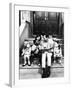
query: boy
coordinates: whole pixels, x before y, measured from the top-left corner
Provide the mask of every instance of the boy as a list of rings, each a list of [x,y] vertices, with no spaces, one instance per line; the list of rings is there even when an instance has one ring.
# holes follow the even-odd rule
[[[51,58],[52,54],[50,50],[51,48],[47,45],[49,44],[47,40],[44,40],[41,44],[40,50],[41,48],[42,52],[42,69],[43,73],[42,74],[42,78],[45,78],[50,76],[50,70],[51,62]]]

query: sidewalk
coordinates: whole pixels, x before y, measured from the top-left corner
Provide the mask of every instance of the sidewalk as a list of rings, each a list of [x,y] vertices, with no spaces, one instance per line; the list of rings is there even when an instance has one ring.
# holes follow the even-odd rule
[[[27,66],[27,65],[23,67],[22,66],[21,64],[20,66],[20,70],[19,71],[20,75],[20,79],[31,79],[35,78],[33,79],[37,78],[41,78],[41,68],[39,66],[35,65]],[[64,63],[63,65],[64,62],[61,63],[63,64],[60,64],[54,63],[51,68],[51,73],[50,77],[63,77],[64,75],[64,65],[63,67]]]

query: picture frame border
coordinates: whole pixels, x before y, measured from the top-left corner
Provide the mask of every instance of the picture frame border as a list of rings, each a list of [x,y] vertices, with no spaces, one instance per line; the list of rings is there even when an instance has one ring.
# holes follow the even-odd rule
[[[18,86],[24,86],[28,85],[31,86],[32,84],[37,85],[42,84],[40,85],[49,84],[54,84],[61,83],[59,84],[63,83],[66,84],[64,83],[69,83],[70,81],[70,63],[69,62],[71,62],[67,60],[68,65],[67,63],[67,68],[65,69],[68,69],[64,71],[66,72],[67,70],[67,74],[64,80],[64,78],[59,78],[55,79],[57,78],[51,78],[53,79],[50,78],[46,79],[48,78],[44,79],[31,79],[25,80],[27,79],[21,80],[19,80],[18,76],[18,72],[17,74],[19,67],[18,62],[16,58],[18,55],[16,57],[16,52],[18,52],[19,54],[19,52],[16,47],[15,44],[17,43],[18,45],[19,41],[18,37],[19,32],[17,32],[17,29],[16,31],[15,27],[17,20],[15,23],[16,18],[15,17],[15,10],[16,6],[28,7],[32,7],[33,9],[33,7],[38,8],[39,6],[39,10],[41,8],[46,8],[50,9],[48,8],[55,9],[60,9],[60,13],[62,10],[66,10],[63,12],[66,12],[67,16],[65,17],[67,17],[66,23],[67,27],[66,25],[64,32],[65,31],[64,33],[66,33],[65,36],[66,36],[67,34],[67,38],[65,37],[64,40],[65,38],[65,42],[64,42],[66,46],[64,47],[65,51],[64,49],[64,53],[66,53],[66,54],[65,58],[68,59],[69,59],[70,55],[69,57],[69,45],[68,44],[66,45],[66,41],[67,43],[71,43],[69,41],[70,37],[69,34],[71,33],[67,32],[69,29],[69,23],[67,21],[69,21],[68,17],[70,12],[69,13],[69,8],[67,7],[51,7],[53,6],[49,7],[51,6],[47,7],[49,6],[44,6],[30,5],[26,5],[15,3],[10,3],[9,6],[9,24],[10,22],[9,27],[9,39],[10,37],[9,42],[9,54],[10,52],[9,57],[9,69],[10,67],[9,72],[9,83],[11,87]],[[32,81],[35,83],[30,83]],[[16,40],[17,38],[18,40],[18,41]],[[66,49],[67,46],[67,51]],[[66,65],[65,66],[66,68]]]

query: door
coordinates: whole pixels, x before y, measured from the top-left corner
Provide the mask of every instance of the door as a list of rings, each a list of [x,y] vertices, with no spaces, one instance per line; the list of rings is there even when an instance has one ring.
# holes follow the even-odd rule
[[[58,28],[59,25],[58,20],[58,14],[55,12],[43,12],[37,11],[33,13],[33,19],[34,17],[33,21],[34,19],[33,26],[33,34],[36,34],[34,35],[44,33],[48,35],[49,33],[54,34],[58,34],[59,29],[58,31],[59,26]]]

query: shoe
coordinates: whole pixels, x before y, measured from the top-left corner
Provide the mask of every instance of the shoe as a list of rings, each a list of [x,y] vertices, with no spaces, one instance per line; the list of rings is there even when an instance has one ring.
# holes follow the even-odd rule
[[[22,65],[24,68],[25,65],[26,64]]]
[[[48,66],[46,69],[47,75],[48,78],[50,76],[51,72],[50,68],[52,67]]]
[[[42,78],[46,78],[47,76],[46,68],[41,69],[43,70],[42,77]]]

